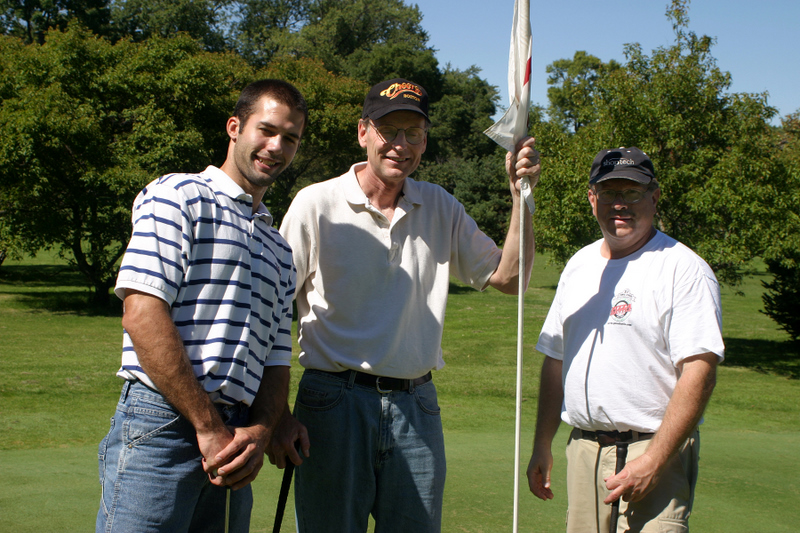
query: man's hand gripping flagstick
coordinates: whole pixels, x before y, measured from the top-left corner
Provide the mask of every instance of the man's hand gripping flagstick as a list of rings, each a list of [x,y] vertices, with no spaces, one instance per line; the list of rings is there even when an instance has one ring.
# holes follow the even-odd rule
[[[508,76],[510,104],[504,116],[484,132],[488,136],[498,144],[510,152],[514,152],[519,141],[527,136],[530,99],[530,89],[532,46],[530,19],[530,0],[515,0],[514,16],[511,35]],[[520,193],[522,200],[520,204],[520,242],[518,310],[517,361],[516,409],[513,527],[513,532],[518,532],[519,475],[520,465],[522,364],[525,278],[525,224],[524,208],[525,204],[533,215],[535,206],[530,179],[526,176],[521,178]]]

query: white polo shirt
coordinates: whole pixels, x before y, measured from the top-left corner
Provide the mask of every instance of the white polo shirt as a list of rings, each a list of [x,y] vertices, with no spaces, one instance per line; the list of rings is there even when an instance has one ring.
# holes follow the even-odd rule
[[[214,402],[230,404],[241,402],[251,405],[260,384],[264,366],[289,365],[291,360],[291,325],[295,278],[289,246],[272,225],[272,217],[263,205],[253,214],[251,197],[220,169],[210,166],[201,174],[173,174],[164,176],[148,185],[136,198],[133,209],[133,233],[120,267],[115,293],[124,299],[125,289],[135,289],[158,297],[169,303],[172,317],[183,341],[198,380]],[[122,366],[117,375],[129,380],[138,379],[154,389],[154,384],[141,368],[129,335],[124,332]]]
[[[291,246],[298,275],[297,301],[299,320],[300,363],[307,368],[334,371],[352,369],[383,376],[402,378],[416,378],[443,366],[441,339],[451,274],[478,290],[482,289],[499,264],[501,252],[490,238],[481,231],[456,199],[439,186],[406,178],[403,191],[391,222],[369,203],[356,178],[355,172],[367,163],[358,163],[342,176],[307,187],[298,193],[285,216],[280,230]]]

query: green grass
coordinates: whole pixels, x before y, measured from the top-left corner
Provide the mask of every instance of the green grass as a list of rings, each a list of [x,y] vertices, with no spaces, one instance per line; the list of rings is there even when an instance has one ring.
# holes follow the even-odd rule
[[[96,446],[106,431],[121,386],[114,373],[119,364],[121,333],[119,305],[101,311],[85,304],[90,294],[76,275],[50,256],[5,264],[0,269],[0,464],[6,481],[0,489],[0,530],[22,532],[91,530],[99,501]],[[723,290],[724,330],[727,352],[702,430],[701,471],[692,523],[693,531],[729,533],[772,533],[797,531],[800,511],[800,358],[782,331],[760,311],[763,272],[754,272],[739,288]],[[512,528],[516,352],[516,299],[490,291],[480,293],[452,284],[443,344],[446,367],[435,375],[445,425],[448,467],[443,530],[447,532],[497,532]],[[559,272],[539,257],[526,299],[522,470],[530,452],[542,355],[532,349],[555,290]],[[523,476],[520,494],[520,532],[563,531],[566,502],[563,448],[567,432],[562,426],[554,448],[554,501],[542,502],[528,494]],[[281,473],[267,465],[254,485],[256,499],[252,531],[270,531]],[[294,531],[291,502],[282,530]]]

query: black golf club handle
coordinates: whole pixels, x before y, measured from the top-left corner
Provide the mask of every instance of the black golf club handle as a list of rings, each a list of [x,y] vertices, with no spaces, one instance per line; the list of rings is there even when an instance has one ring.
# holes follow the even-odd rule
[[[616,457],[615,474],[619,474],[625,466],[627,457],[628,447],[628,442],[616,442]],[[617,529],[620,501],[620,497],[612,503],[609,533],[615,533]]]
[[[293,472],[295,466],[287,456],[279,496],[273,528],[273,533],[280,533],[282,522],[290,488]],[[299,450],[299,442],[295,442],[295,447]]]

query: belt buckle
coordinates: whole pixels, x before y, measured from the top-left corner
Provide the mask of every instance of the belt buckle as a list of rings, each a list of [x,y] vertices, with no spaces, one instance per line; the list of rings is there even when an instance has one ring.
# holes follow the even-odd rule
[[[381,388],[380,382],[381,378],[381,376],[377,376],[376,379],[375,383],[376,389],[379,393],[383,394],[387,394],[392,392],[391,388],[387,390]]]

